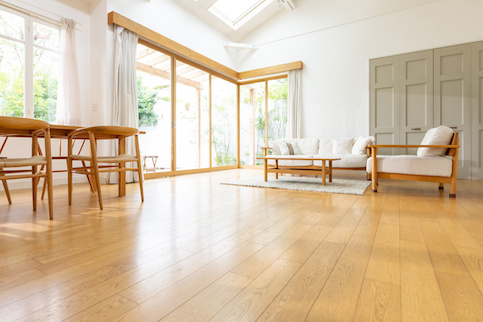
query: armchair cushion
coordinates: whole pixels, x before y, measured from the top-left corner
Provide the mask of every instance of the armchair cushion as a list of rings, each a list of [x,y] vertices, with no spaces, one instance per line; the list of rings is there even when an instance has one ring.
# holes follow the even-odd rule
[[[427,131],[420,145],[449,145],[453,136],[453,131],[451,128],[444,126],[438,126],[440,127],[433,128]],[[421,157],[430,156],[439,156],[444,155],[447,149],[443,148],[434,148],[420,147],[417,152],[417,156]]]
[[[434,156],[420,157],[413,155],[377,155],[377,172],[417,175],[450,177],[452,174],[452,166],[453,162],[452,157],[443,156],[437,157]],[[372,157],[367,159],[366,168],[368,173],[372,173]]]

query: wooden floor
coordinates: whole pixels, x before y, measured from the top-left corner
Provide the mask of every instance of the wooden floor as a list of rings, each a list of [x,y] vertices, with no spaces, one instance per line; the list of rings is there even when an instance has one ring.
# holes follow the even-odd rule
[[[68,207],[66,186],[55,186],[55,219],[48,221],[47,201],[41,201],[36,215],[31,211],[30,190],[13,191],[13,205],[9,207],[4,195],[0,192],[0,321],[291,321],[467,321],[483,319],[483,181],[458,181],[457,199],[448,198],[449,186],[441,193],[436,184],[381,180],[378,194],[369,190],[362,196],[291,191],[219,185],[223,181],[263,174],[255,170],[231,170],[145,181],[145,202],[141,204],[137,185],[128,185],[128,195],[119,199],[115,186],[103,186],[104,211],[98,210],[95,196],[82,184],[75,186],[74,204]]]

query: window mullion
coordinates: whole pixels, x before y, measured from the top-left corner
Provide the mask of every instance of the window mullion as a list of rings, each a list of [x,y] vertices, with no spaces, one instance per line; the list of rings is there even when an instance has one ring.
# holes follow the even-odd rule
[[[25,61],[24,82],[25,86],[24,93],[24,112],[25,117],[34,118],[34,99],[33,72],[34,68],[33,63],[34,59],[33,58],[33,41],[32,32],[33,28],[32,21],[29,17],[25,19]]]

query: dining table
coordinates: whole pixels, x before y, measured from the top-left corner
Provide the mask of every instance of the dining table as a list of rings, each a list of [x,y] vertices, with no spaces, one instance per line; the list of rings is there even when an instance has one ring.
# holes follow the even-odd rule
[[[67,140],[69,133],[78,129],[82,128],[81,126],[50,124],[50,134],[51,138],[62,139]],[[125,172],[119,173],[118,192],[118,196],[125,196],[126,192],[126,176]],[[120,137],[114,135],[110,136],[104,136],[99,139],[119,139],[119,154],[125,154],[126,150],[126,142],[124,137]],[[9,137],[28,137],[32,136],[28,133],[22,134],[12,134],[4,133],[0,135],[1,137],[2,135],[5,139],[0,148],[0,156],[7,142]],[[84,136],[78,136],[74,139],[82,142],[79,148],[79,153],[83,149],[85,142],[89,139],[88,135]],[[67,160],[67,156],[62,155],[62,145],[60,142],[59,147],[59,156],[52,156],[53,160],[63,159]],[[87,178],[92,190],[94,186],[90,180],[88,175]],[[65,172],[68,170],[56,170],[52,172]],[[44,190],[42,194],[42,199],[44,194],[45,188],[44,184]],[[145,134],[145,132],[140,132],[140,134]],[[42,151],[39,151],[39,154],[42,154]]]

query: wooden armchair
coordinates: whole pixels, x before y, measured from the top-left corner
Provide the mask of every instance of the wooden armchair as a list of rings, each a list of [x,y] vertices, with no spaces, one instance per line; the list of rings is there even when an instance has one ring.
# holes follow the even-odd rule
[[[377,193],[378,179],[382,178],[387,179],[421,181],[439,183],[439,189],[444,189],[444,183],[450,183],[450,197],[456,197],[456,188],[458,163],[459,141],[458,133],[454,133],[449,145],[427,145],[423,144],[419,145],[371,145],[372,157],[368,159],[367,166],[367,172],[372,174],[372,191]],[[447,149],[444,155],[438,156],[421,157],[410,155],[404,156],[384,156],[378,155],[378,150],[382,148],[434,148]],[[418,164],[423,166],[418,168]]]

